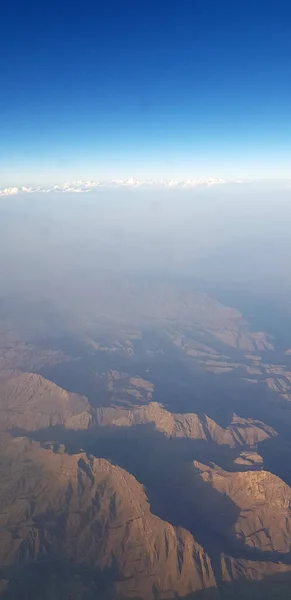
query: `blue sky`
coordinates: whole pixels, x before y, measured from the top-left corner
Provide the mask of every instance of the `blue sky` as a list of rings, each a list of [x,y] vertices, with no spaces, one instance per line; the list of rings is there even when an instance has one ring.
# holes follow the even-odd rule
[[[145,178],[179,178],[212,177],[240,178],[289,177],[291,164],[291,1],[247,0],[154,0],[53,1],[10,0],[1,7],[0,60],[1,64],[0,119],[0,186],[53,182],[69,179],[136,177]]]

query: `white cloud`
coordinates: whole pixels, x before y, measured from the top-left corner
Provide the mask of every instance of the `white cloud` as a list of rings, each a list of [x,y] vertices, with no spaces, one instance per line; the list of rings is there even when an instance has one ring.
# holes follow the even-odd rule
[[[1,190],[0,191],[0,196],[8,196],[17,195],[19,192],[20,188],[16,187],[8,187],[10,188],[5,188]]]
[[[226,183],[226,180],[213,178],[203,179],[173,180],[140,180],[133,177],[125,179],[106,181],[91,181],[93,180],[83,181],[78,180],[76,181],[66,182],[62,184],[56,184],[48,187],[32,186],[8,187],[0,190],[0,197],[31,193],[78,193],[89,192],[98,189],[128,187],[142,187],[173,188],[192,188],[200,186],[211,186]]]

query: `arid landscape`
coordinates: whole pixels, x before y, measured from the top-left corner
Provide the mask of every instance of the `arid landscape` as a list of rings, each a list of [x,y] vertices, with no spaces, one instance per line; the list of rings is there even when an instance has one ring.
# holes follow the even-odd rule
[[[135,266],[144,252],[142,242],[129,264],[124,258],[116,271],[117,251],[112,245],[115,235],[107,226],[106,265],[101,262],[101,240],[95,248],[90,221],[84,249],[78,245],[87,220],[75,232],[62,228],[67,212],[57,213],[53,197],[51,213],[36,217],[32,209],[20,217],[19,200],[14,210],[1,208],[8,224],[2,235],[14,277],[1,256],[3,282],[0,309],[0,470],[0,593],[2,600],[117,600],[169,600],[179,598],[201,600],[243,598],[287,600],[290,596],[291,570],[291,409],[291,344],[288,290],[271,299],[265,289],[256,289],[255,302],[250,280],[244,291],[232,293],[224,281],[214,284],[210,275],[202,282],[195,265],[193,277],[176,265],[165,277],[149,271],[144,263],[138,273]],[[15,253],[10,244],[22,230],[22,253]],[[60,245],[60,260],[55,262],[55,245]],[[50,223],[50,233],[44,235],[43,222]],[[207,265],[204,252],[200,265]],[[135,240],[131,231],[127,243]]]
[[[291,1],[178,0],[0,0],[0,561],[0,600],[291,600],[291,104]]]

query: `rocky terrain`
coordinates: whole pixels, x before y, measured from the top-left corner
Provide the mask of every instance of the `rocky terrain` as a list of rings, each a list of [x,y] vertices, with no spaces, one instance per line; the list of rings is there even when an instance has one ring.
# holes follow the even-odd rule
[[[291,503],[291,490],[280,478],[264,470],[237,472],[229,472],[215,466],[210,467],[194,461],[193,466],[194,476],[200,480],[195,486],[196,490],[201,489],[202,496],[199,501],[197,491],[195,500],[196,510],[212,521],[212,527],[217,530],[222,537],[229,538],[231,542],[271,554],[276,552],[288,555],[291,548],[289,527]]]
[[[90,406],[87,400],[75,394],[71,394],[61,389],[53,383],[36,374],[1,371],[0,376],[1,402],[0,414],[1,418],[1,427],[9,430],[15,428],[31,430],[60,425],[72,429],[88,429],[91,419]]]
[[[103,290],[96,302],[94,319],[90,311],[73,325],[61,322],[36,308],[37,325],[31,310],[25,309],[25,320],[14,306],[8,320],[9,306],[3,306],[0,335],[0,595],[5,600],[94,600],[138,599],[143,600],[251,598],[288,598],[291,577],[290,488],[291,364],[290,345],[277,347],[275,336],[252,328],[237,309],[228,307],[202,293],[178,291],[171,285],[131,285],[118,287],[124,309],[121,316],[109,290]]]
[[[44,448],[24,438],[10,439],[2,435],[1,444],[1,534],[0,557],[3,573],[13,564],[16,571],[24,562],[31,565],[31,561],[56,560],[67,563],[88,567],[89,573],[111,569],[115,580],[114,587],[122,596],[131,597],[143,596],[147,598],[185,596],[194,589],[197,590],[216,586],[209,558],[190,533],[182,528],[176,528],[152,514],[144,489],[134,477],[106,460],[89,457],[82,453],[68,456],[61,447],[57,449]]]

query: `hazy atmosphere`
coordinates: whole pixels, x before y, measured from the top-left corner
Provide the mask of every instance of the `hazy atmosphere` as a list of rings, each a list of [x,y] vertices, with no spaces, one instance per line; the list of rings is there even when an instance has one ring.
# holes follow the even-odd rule
[[[216,0],[71,2],[15,0],[1,7],[0,176],[0,600],[290,600],[291,568],[291,257],[290,100],[291,4],[286,2]]]

